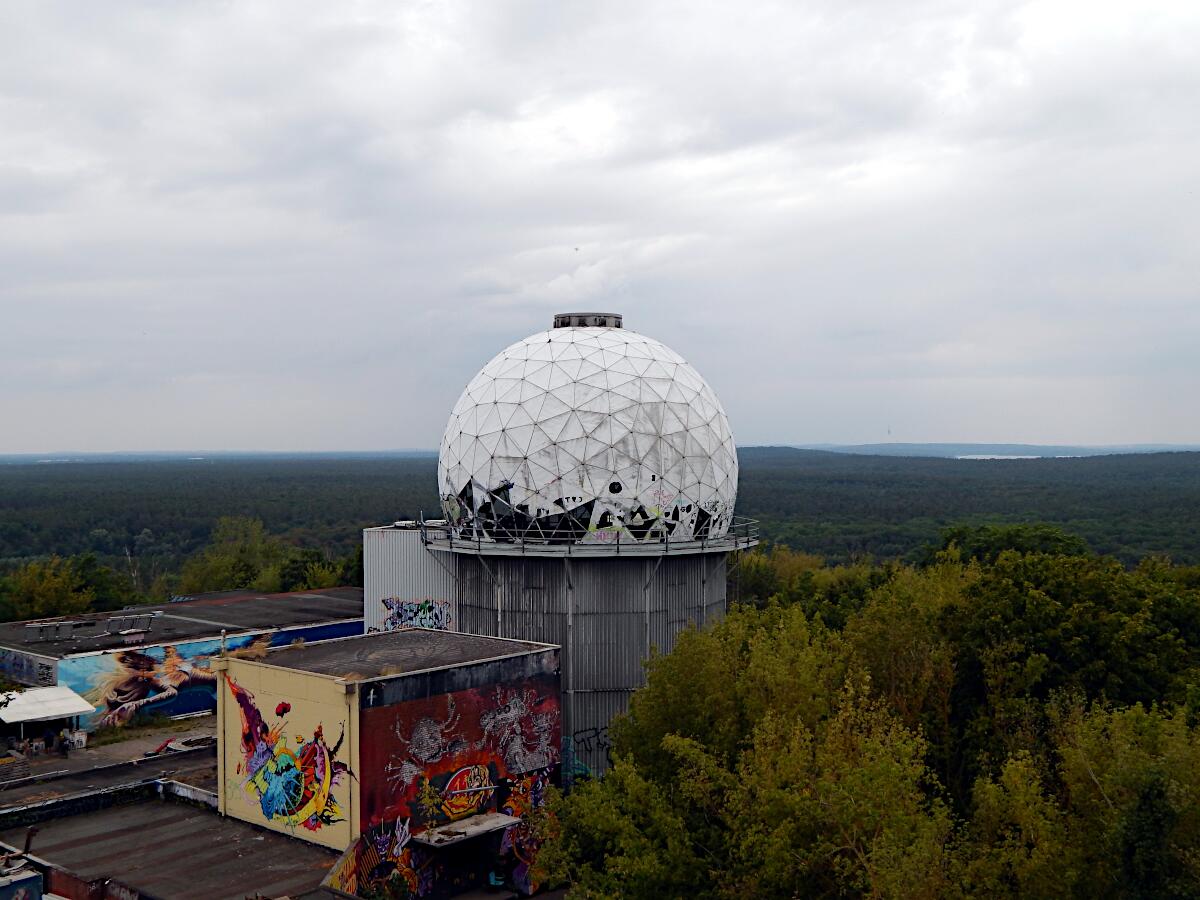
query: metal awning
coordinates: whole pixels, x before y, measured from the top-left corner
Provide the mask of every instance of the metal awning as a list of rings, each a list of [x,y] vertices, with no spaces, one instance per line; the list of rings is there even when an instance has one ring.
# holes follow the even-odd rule
[[[12,724],[23,722],[42,721],[65,718],[93,713],[95,708],[66,685],[32,688],[19,692],[8,692],[3,695],[7,703],[0,710],[0,721]]]
[[[430,847],[439,847],[454,844],[470,838],[519,824],[522,819],[496,812],[489,812],[472,816],[466,819],[431,828],[412,836],[412,841]]]

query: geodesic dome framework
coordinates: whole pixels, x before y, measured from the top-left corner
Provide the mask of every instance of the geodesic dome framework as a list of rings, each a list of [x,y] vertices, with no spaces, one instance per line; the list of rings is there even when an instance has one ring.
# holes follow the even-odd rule
[[[467,386],[452,412],[439,453],[439,481],[444,513],[457,535],[485,540],[538,542],[554,544],[716,539],[729,530],[736,497],[738,466],[733,437],[719,400],[695,369],[662,343],[619,327],[620,317],[599,315],[589,319],[574,315],[557,317],[556,322],[611,321],[617,327],[557,327],[517,342],[492,359]]]

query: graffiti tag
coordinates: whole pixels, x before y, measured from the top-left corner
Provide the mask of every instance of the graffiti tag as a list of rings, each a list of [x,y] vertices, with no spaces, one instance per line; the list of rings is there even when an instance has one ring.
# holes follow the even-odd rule
[[[571,736],[578,750],[587,753],[592,753],[593,749],[603,751],[608,757],[612,747],[607,726],[598,728],[594,727],[577,731]]]
[[[403,627],[414,627],[444,630],[449,629],[452,619],[449,600],[429,598],[407,600],[394,598],[385,598],[381,601],[388,613],[383,628],[388,631]]]
[[[140,900],[141,894],[136,890],[114,881],[110,880],[105,885],[105,894],[106,900]]]
[[[31,656],[14,651],[0,650],[0,672],[14,680],[27,685],[53,685],[57,683],[56,664],[46,662]]]

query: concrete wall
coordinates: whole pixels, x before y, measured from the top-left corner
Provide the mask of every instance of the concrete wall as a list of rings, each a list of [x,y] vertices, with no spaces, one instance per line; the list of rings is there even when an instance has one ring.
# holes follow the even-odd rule
[[[358,836],[353,732],[357,721],[356,696],[333,678],[263,665],[253,660],[232,658],[214,662],[221,680],[218,695],[218,775],[220,811],[227,815],[343,851]]]
[[[93,704],[96,713],[81,717],[81,726],[90,731],[102,725],[123,726],[139,715],[178,715],[215,709],[217,678],[208,663],[221,650],[219,637],[175,644],[132,647],[126,650],[67,656],[58,663],[58,683],[66,685]],[[245,649],[252,646],[272,647],[286,646],[298,640],[309,642],[362,634],[362,620],[347,621],[263,631],[229,637],[226,643],[229,650]]]

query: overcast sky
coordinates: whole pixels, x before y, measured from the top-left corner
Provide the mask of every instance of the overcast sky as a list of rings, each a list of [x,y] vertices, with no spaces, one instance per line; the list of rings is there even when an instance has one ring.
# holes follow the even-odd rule
[[[1200,3],[723,2],[221,3],[11,3],[0,6],[0,452],[143,449],[367,449],[435,447],[459,391],[491,355],[567,310],[621,311],[628,327],[662,339],[698,367],[723,400],[739,443],[909,441],[1200,442]]]

